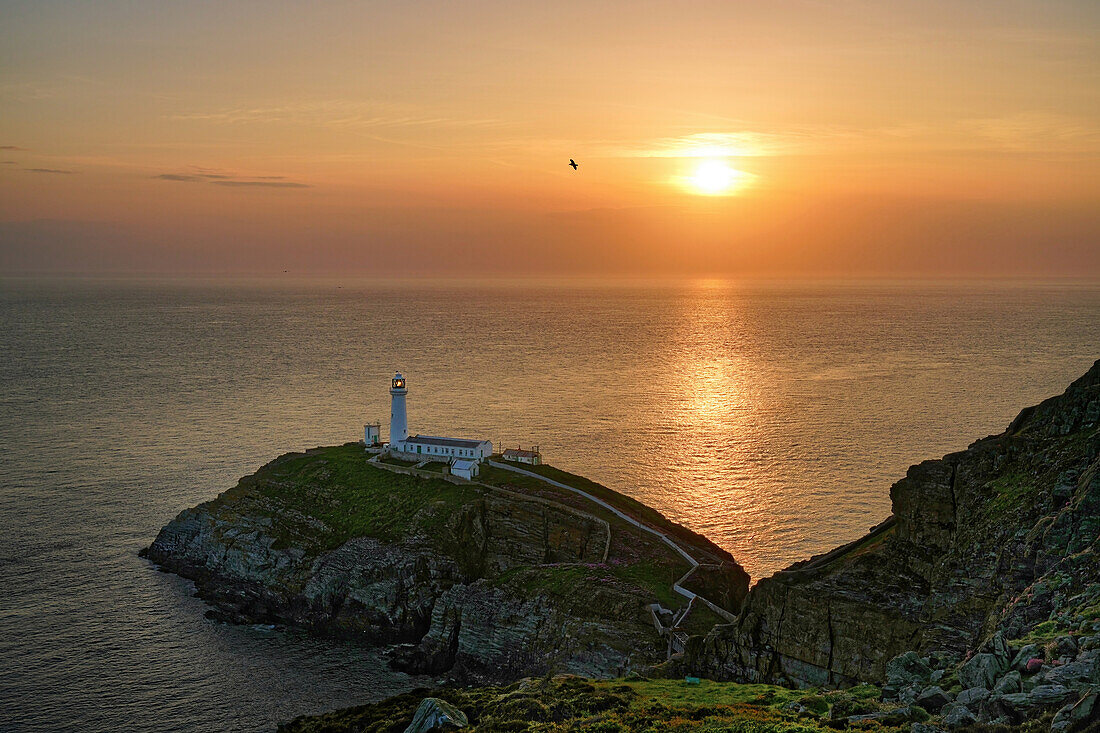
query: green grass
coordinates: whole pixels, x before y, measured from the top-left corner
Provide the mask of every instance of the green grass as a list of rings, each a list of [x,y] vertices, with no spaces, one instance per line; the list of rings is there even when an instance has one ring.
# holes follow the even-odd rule
[[[402,467],[411,467],[416,465],[419,461],[404,460],[396,458],[388,454],[382,454],[379,459],[379,462]]]
[[[1024,507],[1033,499],[1038,490],[1037,481],[1023,473],[1008,471],[989,483],[995,494],[989,506],[991,511],[999,515]]]
[[[448,463],[438,462],[430,462],[418,469],[421,470],[442,474],[443,470],[448,467]]]
[[[656,510],[637,500],[581,476],[569,473],[546,464],[535,466],[509,462],[509,464],[567,485],[585,492],[604,501],[627,514],[682,541],[686,545],[702,549],[725,560],[733,560],[729,553],[716,546],[708,539],[666,518]],[[538,480],[489,466],[485,466],[480,480],[495,485],[510,483],[517,486],[539,489],[553,488]],[[495,461],[504,462],[500,456],[494,456]]]
[[[386,541],[398,541],[418,528],[429,530],[445,520],[457,507],[478,495],[475,490],[438,479],[427,479],[394,473],[370,464],[361,446],[350,445],[318,449],[305,454],[291,454],[269,464],[215,501],[215,510],[231,516],[238,511],[236,503],[249,501],[278,523],[271,528],[277,539],[277,545],[302,547],[313,552],[323,552],[337,547],[353,537],[370,536]]]
[[[769,685],[724,683],[705,680],[690,685],[682,679],[636,679],[595,681],[572,677],[556,677],[552,679],[528,680],[505,687],[447,688],[420,690],[377,703],[296,720],[279,730],[287,732],[308,733],[355,731],[399,733],[407,726],[422,698],[429,696],[443,698],[461,709],[470,719],[470,733],[497,733],[502,731],[612,733],[629,731],[701,733],[728,731],[735,733],[813,733],[833,729],[825,725],[830,706],[841,705],[844,710],[878,704],[843,691],[823,695],[815,690],[793,690]],[[900,728],[874,724],[866,729],[885,732],[910,729],[908,722]],[[786,709],[793,702],[808,708],[804,713]]]

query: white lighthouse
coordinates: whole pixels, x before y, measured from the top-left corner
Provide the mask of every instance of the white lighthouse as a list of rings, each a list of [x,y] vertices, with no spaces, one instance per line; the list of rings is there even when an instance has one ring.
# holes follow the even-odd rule
[[[492,441],[419,435],[409,437],[406,407],[407,386],[405,378],[398,371],[392,379],[390,388],[391,402],[390,441],[387,448],[390,455],[403,460],[411,460],[415,462],[448,463],[452,475],[470,479],[477,475],[479,463],[493,455]]]
[[[398,371],[392,380],[390,392],[391,396],[390,437],[391,444],[405,441],[408,437],[408,429],[406,405],[407,388],[405,378]]]

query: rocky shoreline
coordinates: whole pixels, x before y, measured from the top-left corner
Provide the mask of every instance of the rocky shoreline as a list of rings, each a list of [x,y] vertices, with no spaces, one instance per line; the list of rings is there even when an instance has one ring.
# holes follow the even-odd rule
[[[610,513],[500,472],[484,486],[392,474],[365,466],[361,446],[349,445],[281,457],[215,500],[184,512],[161,531],[146,555],[163,568],[191,578],[219,617],[238,622],[279,622],[375,644],[404,644],[393,663],[400,669],[443,675],[463,684],[506,684],[518,679],[566,673],[596,678],[638,676],[727,681],[726,696],[747,685],[776,685],[808,692],[780,709],[768,703],[750,714],[811,726],[912,728],[914,732],[992,724],[1068,733],[1100,724],[1100,372],[1099,361],[1061,395],[1021,412],[1004,433],[977,441],[966,450],[914,466],[890,491],[894,513],[863,538],[762,580],[748,592],[748,578],[728,553],[657,515],[645,515],[705,560],[706,574],[692,581],[724,605],[717,615],[668,591],[686,569],[683,559],[658,540]],[[859,695],[829,694],[822,708],[813,690],[860,689]],[[513,722],[534,731],[547,720],[517,718]],[[621,497],[635,515],[653,511]],[[678,634],[655,635],[668,623]],[[586,490],[609,491],[587,481]],[[671,638],[685,639],[682,653]]]
[[[391,661],[397,670],[442,675],[465,682],[509,682],[526,675],[562,672],[594,676],[613,676],[649,668],[668,659],[668,641],[654,627],[675,620],[684,633],[702,633],[723,619],[701,606],[686,615],[687,599],[672,593],[672,585],[691,567],[664,542],[599,506],[569,505],[546,491],[530,492],[505,471],[486,471],[491,482],[482,484],[389,471],[370,461],[361,444],[347,445],[282,456],[213,501],[185,511],[166,526],[144,554],[161,568],[192,579],[215,618],[232,622],[286,624],[371,645],[400,645]],[[720,588],[719,598],[735,612],[747,591],[748,576],[723,550],[661,518],[694,553],[709,560],[696,582]]]

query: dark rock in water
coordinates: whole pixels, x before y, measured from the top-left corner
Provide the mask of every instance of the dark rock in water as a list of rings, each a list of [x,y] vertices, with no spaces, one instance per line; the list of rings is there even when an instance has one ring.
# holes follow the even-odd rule
[[[776,682],[797,685],[847,685],[859,682],[882,683],[901,693],[906,672],[899,668],[889,680],[888,661],[913,649],[920,659],[935,650],[960,655],[979,649],[959,677],[964,687],[993,687],[1014,661],[1011,642],[1065,610],[1063,601],[1082,595],[1100,574],[1100,365],[1099,361],[1061,395],[1022,411],[1004,433],[975,442],[967,450],[918,464],[890,489],[894,514],[861,539],[759,581],[750,592],[735,623],[714,628],[702,643],[689,646],[683,666],[690,672],[719,679]]]
[[[466,715],[453,705],[442,699],[430,697],[424,699],[418,708],[411,723],[405,729],[404,733],[434,733],[468,727],[469,723]]]

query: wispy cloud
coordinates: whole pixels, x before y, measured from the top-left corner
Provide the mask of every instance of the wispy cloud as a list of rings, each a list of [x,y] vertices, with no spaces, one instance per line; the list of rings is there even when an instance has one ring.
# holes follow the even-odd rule
[[[310,188],[310,184],[288,181],[285,176],[239,176],[235,174],[207,172],[214,169],[195,168],[199,173],[164,173],[153,176],[153,179],[179,182],[204,183],[230,187],[258,187],[281,188]]]
[[[77,171],[59,169],[43,168],[26,168],[25,170],[29,172],[51,174],[75,174]]]
[[[18,146],[12,145],[0,145],[0,150],[23,151],[27,149]]]
[[[185,174],[173,174],[165,173],[154,176],[155,179],[182,182],[201,182],[205,180],[202,176]]]
[[[283,105],[227,108],[212,110],[182,112],[169,116],[176,120],[231,124],[271,123],[354,128],[376,128],[422,126],[469,127],[482,127],[500,124],[499,120],[488,118],[462,118],[427,114],[422,109],[407,105],[384,102],[368,102],[341,100],[322,100]]]
[[[243,180],[220,180],[212,182],[216,185],[235,187],[260,187],[283,188],[307,188],[311,185],[301,183],[286,181],[258,180],[247,181]]]

